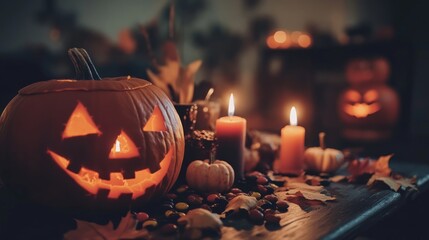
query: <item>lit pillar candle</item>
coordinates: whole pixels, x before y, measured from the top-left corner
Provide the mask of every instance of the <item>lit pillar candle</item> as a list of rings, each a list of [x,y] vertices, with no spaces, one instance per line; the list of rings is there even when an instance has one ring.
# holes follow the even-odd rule
[[[301,126],[297,126],[297,115],[295,107],[292,107],[290,114],[290,125],[285,126],[281,131],[281,139],[280,156],[280,160],[277,171],[281,173],[292,174],[299,174],[303,169],[304,142],[305,133],[305,129]]]
[[[218,145],[217,150],[217,159],[224,160],[228,162],[233,168],[235,173],[236,180],[242,179],[244,175],[244,161],[243,156],[245,144],[246,124],[246,120],[243,118],[234,115],[234,111],[235,109],[233,95],[231,94],[229,101],[228,116],[220,118],[216,121],[216,136]]]

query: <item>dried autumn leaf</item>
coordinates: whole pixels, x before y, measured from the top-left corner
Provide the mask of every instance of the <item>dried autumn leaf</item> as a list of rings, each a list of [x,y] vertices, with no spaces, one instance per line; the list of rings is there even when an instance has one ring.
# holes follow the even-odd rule
[[[380,182],[386,184],[388,187],[396,192],[401,188],[401,184],[397,183],[393,178],[389,177],[382,176],[378,176],[374,174],[369,180],[367,184],[368,186],[372,185],[376,182]]]
[[[222,213],[222,217],[225,217],[225,214],[231,212],[238,212],[240,209],[249,210],[257,205],[257,199],[254,197],[242,195],[238,195],[240,196],[235,197],[229,201],[224,212]]]
[[[391,167],[390,169],[389,164],[390,160],[393,155],[394,154],[389,154],[391,155],[382,156],[376,161],[375,166],[375,174],[376,174],[380,176],[390,176],[391,172]]]
[[[349,173],[353,176],[357,176],[362,175],[365,173],[369,173],[370,174],[374,173],[375,160],[374,160],[367,158],[359,158],[361,159],[356,159],[349,162],[348,169],[347,167]]]
[[[399,184],[405,189],[410,188],[414,190],[418,190],[416,186],[416,178],[415,176],[411,178],[405,178],[401,176],[397,178],[395,178],[395,181]]]
[[[391,174],[391,170],[389,166],[389,162],[393,154],[389,155],[382,156],[377,159],[377,160],[368,159],[370,158],[356,159],[354,160],[349,163],[348,170],[351,174],[353,179],[354,178],[355,178],[366,173],[371,174],[376,174],[380,176],[388,176]]]
[[[211,213],[211,212],[205,209],[201,208],[195,208],[197,209],[190,210],[186,215],[179,218],[178,221],[180,223],[185,223],[186,228],[208,229],[212,229],[218,231],[219,231],[223,224],[221,220],[220,219],[219,215]]]
[[[336,200],[336,198],[335,197],[326,195],[322,193],[324,189],[322,186],[311,186],[309,187],[314,187],[314,189],[288,189],[290,190],[280,192],[276,192],[275,195],[280,199],[287,199],[288,197],[295,196],[301,196],[308,200],[315,200],[323,202]],[[315,189],[319,187],[321,188],[319,189]]]
[[[303,210],[307,212],[314,210],[315,208],[316,207],[325,205],[325,203],[321,201],[315,200],[309,200],[302,196],[295,195],[293,196],[287,197],[286,200],[292,203],[296,204]]]
[[[191,103],[194,91],[194,76],[202,64],[202,60],[197,60],[184,67],[181,66],[180,60],[177,48],[175,43],[171,41],[167,41],[163,46],[164,60],[164,65],[157,66],[157,74],[150,70],[147,70],[148,76],[152,83],[162,89],[170,98],[172,100],[179,103]]]
[[[328,179],[332,182],[336,182],[335,183],[341,182],[347,180],[347,176],[341,175],[338,175],[334,176]]]
[[[369,179],[369,180],[367,184],[369,186],[373,185],[376,182],[380,182],[385,184],[391,189],[397,192],[399,189],[403,188],[404,190],[408,188],[410,188],[414,190],[418,190],[415,184],[416,183],[416,179],[415,177],[411,178],[405,178],[399,175],[394,176],[394,177],[387,176],[382,176],[375,174]]]
[[[148,233],[145,229],[140,230],[136,230],[137,221],[129,211],[126,216],[122,218],[117,228],[114,228],[112,221],[105,225],[101,225],[85,221],[77,220],[77,228],[74,230],[68,232],[64,235],[64,239],[69,240],[81,239],[82,240],[90,239],[99,240],[97,239],[104,240],[131,239],[135,239],[140,238],[147,237]]]
[[[322,185],[314,186],[304,183],[310,181],[318,179],[316,178],[310,177],[306,179],[305,175],[297,178],[293,179],[295,181],[289,181],[285,183],[284,187],[278,188],[275,194],[279,199],[283,199],[295,204],[299,205],[302,210],[307,211],[311,211],[315,205],[316,206],[324,205],[326,201],[332,201],[337,199],[332,196],[326,195],[327,191]]]

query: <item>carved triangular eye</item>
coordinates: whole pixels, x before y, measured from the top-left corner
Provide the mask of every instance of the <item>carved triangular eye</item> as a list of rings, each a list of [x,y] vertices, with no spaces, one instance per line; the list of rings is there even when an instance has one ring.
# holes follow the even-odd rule
[[[348,91],[347,91],[345,96],[346,100],[347,100],[352,103],[356,103],[361,101],[361,94],[358,92],[354,90],[350,90]]]
[[[370,89],[372,90],[367,91],[364,96],[364,99],[366,103],[372,103],[378,100],[379,96],[378,97],[378,92],[374,89]]]
[[[109,156],[110,159],[129,158],[137,157],[140,155],[138,150],[135,144],[134,143],[128,136],[125,132],[121,131],[121,132],[116,139],[111,149]]]
[[[167,131],[165,124],[165,121],[161,111],[158,106],[155,106],[155,107],[151,116],[143,128],[143,131]]]
[[[100,135],[101,133],[92,119],[86,108],[82,103],[78,102],[77,106],[76,107],[68,120],[64,131],[62,135],[63,140],[65,138],[80,136],[83,136],[91,134],[96,134]]]

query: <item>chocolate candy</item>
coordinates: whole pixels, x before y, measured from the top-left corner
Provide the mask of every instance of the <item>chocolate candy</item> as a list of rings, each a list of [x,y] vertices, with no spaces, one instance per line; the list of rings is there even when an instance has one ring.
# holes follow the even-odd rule
[[[268,179],[267,178],[263,176],[259,176],[258,178],[257,176],[256,183],[259,184],[264,185],[268,183]]]
[[[187,203],[183,202],[179,202],[175,204],[175,208],[180,211],[184,211],[188,210],[189,206]]]
[[[168,218],[170,215],[175,213],[175,211],[173,210],[167,210],[167,212],[166,210],[164,214],[165,216],[166,217]]]
[[[236,194],[235,194],[231,192],[230,192],[225,195],[228,200],[230,200],[234,198],[235,196],[236,198]]]
[[[170,223],[176,223],[179,218],[180,218],[180,214],[177,212],[172,212],[172,213],[168,215],[167,220]]]
[[[203,198],[198,195],[194,194],[192,194],[187,197],[187,201],[190,205],[195,206],[200,206],[202,204],[203,200]]]
[[[265,210],[266,209],[273,209],[274,207],[274,205],[270,202],[266,200],[262,199],[258,201],[257,204],[259,206]]]
[[[263,195],[267,194],[267,188],[265,186],[261,185],[257,185],[256,188],[259,193],[261,193],[261,195]]]
[[[278,201],[277,200],[276,206],[277,204],[277,209],[281,212],[285,212],[287,211],[289,206],[287,202],[282,200]]]
[[[171,203],[165,203],[161,205],[161,210],[164,211],[170,210],[173,209],[173,204]]]
[[[204,205],[201,205],[201,208],[205,209],[211,212],[212,212],[212,210],[210,206],[206,204],[202,204]]]
[[[146,220],[143,224],[143,226],[142,224],[143,228],[145,228],[149,230],[154,230],[158,225],[158,223],[156,219],[151,218],[151,219]]]
[[[249,211],[249,220],[254,223],[257,224],[262,224],[264,220],[264,216],[262,212],[257,209],[253,209]]]
[[[177,195],[173,193],[169,193],[165,195],[165,199],[172,200],[173,200],[177,198]]]
[[[263,198],[266,200],[274,204],[278,201],[278,200],[277,196],[276,196],[272,194],[268,195],[267,195]]]
[[[146,213],[144,212],[140,212],[136,214],[136,218],[139,222],[143,222],[147,220],[149,217],[150,216]]]
[[[218,194],[212,194],[208,195],[206,199],[208,201],[206,202],[213,203],[216,201],[217,198],[218,200],[219,196]]]
[[[182,185],[176,189],[176,191],[178,194],[182,194],[186,192],[189,188],[190,187],[186,185]]]
[[[162,234],[167,235],[171,235],[177,233],[178,228],[176,224],[168,223],[170,224],[164,224],[166,225],[162,226],[160,230]]]
[[[238,188],[232,188],[231,191],[231,193],[238,194],[238,193],[242,193],[242,190]]]
[[[266,215],[265,216],[265,221],[266,219],[267,223],[272,224],[279,224],[279,223],[281,219],[280,217],[273,214],[268,214]]]

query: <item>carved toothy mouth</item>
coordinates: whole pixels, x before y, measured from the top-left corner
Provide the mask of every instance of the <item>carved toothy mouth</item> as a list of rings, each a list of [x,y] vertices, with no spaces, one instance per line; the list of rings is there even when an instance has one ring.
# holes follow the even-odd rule
[[[61,168],[78,184],[89,193],[95,195],[101,190],[108,191],[107,197],[113,199],[117,199],[123,194],[132,195],[132,199],[135,199],[143,195],[147,189],[160,183],[166,175],[170,166],[173,153],[171,146],[170,149],[160,163],[160,169],[152,174],[148,169],[135,171],[135,178],[125,179],[121,172],[110,172],[110,180],[101,179],[98,172],[82,167],[75,173],[67,169],[68,165],[70,164],[70,160],[48,149],[48,153],[60,168]]]
[[[377,112],[381,109],[380,108],[379,104],[375,103],[370,104],[362,103],[357,103],[355,104],[350,104],[346,105],[344,110],[348,115],[353,116],[357,118],[364,118]]]

